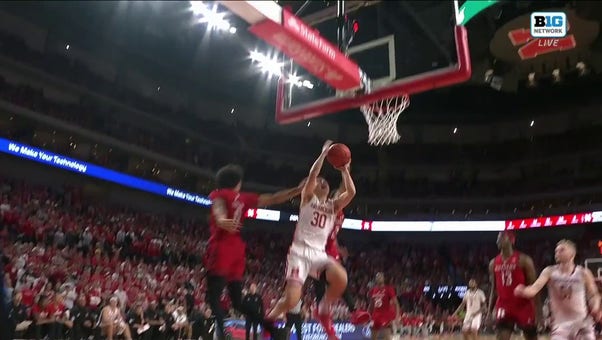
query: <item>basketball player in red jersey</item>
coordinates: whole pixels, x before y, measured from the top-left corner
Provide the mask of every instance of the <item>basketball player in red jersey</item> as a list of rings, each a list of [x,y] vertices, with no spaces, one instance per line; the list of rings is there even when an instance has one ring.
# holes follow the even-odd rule
[[[516,297],[513,292],[518,285],[530,285],[536,280],[537,276],[532,258],[513,249],[515,238],[514,232],[499,232],[497,243],[500,253],[489,263],[490,281],[492,285],[490,295],[488,312],[493,312],[497,326],[497,338],[501,340],[510,340],[515,325],[522,329],[525,339],[537,339],[537,326],[541,318],[541,307],[538,302],[536,308],[535,300]],[[497,298],[495,305],[492,304],[495,294]]]
[[[334,228],[328,238],[325,249],[328,256],[342,263],[342,259],[340,253],[340,249],[337,240],[338,233],[342,227],[345,218],[343,213],[341,210],[336,217]],[[351,314],[351,322],[354,324],[360,324],[369,321],[369,316],[368,312],[356,310],[355,302],[349,291],[349,287],[347,287],[344,292],[342,297],[347,306],[349,311]],[[326,275],[324,271],[320,277],[320,279],[314,282],[315,287],[316,299],[317,304],[319,305],[325,293],[327,284]],[[337,197],[342,188],[339,188],[331,197]]]
[[[381,333],[385,340],[391,340],[392,336],[392,329],[391,331],[392,321],[400,319],[400,308],[394,287],[385,284],[384,274],[380,272],[376,274],[376,285],[370,290],[368,294],[370,301],[369,311],[371,312],[373,324],[371,331],[371,339],[376,340]]]
[[[240,234],[240,229],[245,218],[245,214],[248,209],[282,203],[300,194],[302,187],[300,186],[270,194],[259,194],[240,191],[242,183],[243,171],[238,165],[227,165],[218,171],[216,177],[217,189],[211,192],[209,196],[212,201],[212,206],[210,214],[210,235],[204,259],[207,275],[207,295],[210,306],[216,318],[218,339],[225,339],[223,326],[224,312],[220,303],[220,297],[223,290],[227,284],[233,308],[244,314],[248,314],[243,310],[242,301],[242,281],[245,268],[245,255],[246,245]],[[264,315],[256,316],[252,317],[262,318]]]

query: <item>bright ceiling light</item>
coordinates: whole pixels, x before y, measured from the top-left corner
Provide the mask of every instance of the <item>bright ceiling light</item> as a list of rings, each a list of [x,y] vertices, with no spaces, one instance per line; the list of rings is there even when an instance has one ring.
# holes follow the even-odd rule
[[[257,63],[257,65],[262,72],[267,73],[271,75],[278,76],[278,77],[282,75],[282,69],[283,63],[278,62],[278,60],[274,58],[269,57],[256,51],[250,52],[250,57],[253,61]]]
[[[233,34],[236,33],[236,28],[232,27],[229,22],[225,18],[226,12],[218,13],[217,10],[217,4],[213,4],[211,8],[207,7],[203,2],[199,1],[190,1],[190,9],[195,15],[200,16],[199,23],[207,23],[207,27],[211,30],[216,29],[226,31],[228,31]]]
[[[304,80],[302,83],[302,87],[303,86],[309,89],[313,89],[314,86],[313,83],[308,80]]]
[[[301,77],[300,77],[295,74],[289,74],[287,79],[287,83],[289,83],[299,87],[303,85],[302,84]]]
[[[209,11],[209,10],[202,1],[190,1],[190,8],[193,13],[197,15],[200,15],[204,13]]]

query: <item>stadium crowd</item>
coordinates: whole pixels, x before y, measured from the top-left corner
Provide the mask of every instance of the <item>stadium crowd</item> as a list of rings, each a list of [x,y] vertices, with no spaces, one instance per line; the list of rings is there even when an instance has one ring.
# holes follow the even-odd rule
[[[187,219],[161,214],[140,213],[124,207],[104,206],[88,202],[78,187],[65,187],[59,190],[12,180],[2,180],[0,185],[1,199],[0,206],[3,235],[2,243],[6,290],[13,301],[12,323],[20,329],[19,336],[60,338],[67,331],[78,336],[91,335],[101,331],[98,312],[115,296],[134,337],[138,338],[207,336],[211,330],[211,312],[205,303],[205,288],[204,271],[201,259],[208,235],[208,227],[199,219]],[[471,246],[446,244],[440,246],[413,244],[408,241],[369,241],[350,238],[343,243],[350,253],[346,265],[350,273],[350,286],[359,308],[367,308],[366,296],[376,272],[383,271],[396,288],[404,311],[403,322],[405,326],[421,327],[429,322],[451,330],[460,323],[449,315],[458,304],[458,299],[434,299],[422,293],[426,285],[464,285],[469,277],[474,277],[487,289],[487,264],[497,251],[494,244],[476,244]],[[250,229],[244,233],[249,245],[246,284],[257,283],[267,311],[279,294],[285,256],[291,236],[283,237],[283,232],[255,233]],[[546,240],[525,245],[522,249],[533,256],[539,267],[551,263],[553,242]],[[586,232],[581,243],[584,250],[581,257],[588,257],[595,235]],[[346,308],[341,305],[335,308],[335,319],[342,320],[349,318]],[[305,304],[309,317],[313,299],[311,287],[306,287]],[[228,298],[224,293],[223,304],[229,310]],[[232,310],[230,317],[239,317]]]

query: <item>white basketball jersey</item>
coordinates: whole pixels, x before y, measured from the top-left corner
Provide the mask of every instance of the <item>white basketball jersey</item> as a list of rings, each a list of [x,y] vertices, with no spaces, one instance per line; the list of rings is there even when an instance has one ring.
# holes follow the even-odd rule
[[[299,216],[293,240],[293,246],[304,246],[324,251],[327,240],[334,227],[335,219],[334,205],[331,199],[321,203],[315,195],[309,202],[300,207]]]
[[[584,269],[580,266],[576,266],[574,271],[570,274],[562,273],[559,266],[555,265],[552,269],[548,285],[550,308],[554,323],[561,323],[569,321],[584,320],[589,315],[586,299],[586,292],[584,276]]]
[[[486,300],[484,292],[478,288],[474,292],[469,289],[465,294],[464,299],[466,302],[466,315],[474,315],[481,311],[484,305]]]

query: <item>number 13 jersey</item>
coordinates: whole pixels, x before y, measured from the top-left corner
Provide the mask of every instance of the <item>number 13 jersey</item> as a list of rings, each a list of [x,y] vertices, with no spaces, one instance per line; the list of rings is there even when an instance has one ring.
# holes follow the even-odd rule
[[[300,207],[299,217],[293,239],[293,247],[297,246],[313,248],[314,249],[324,251],[329,236],[334,227],[336,216],[334,209],[334,201],[329,199],[324,202],[320,202],[316,196],[313,196],[310,202]]]
[[[520,252],[514,251],[512,255],[507,259],[505,261],[500,254],[494,260],[494,265],[495,285],[497,296],[497,305],[508,306],[519,306],[530,300],[514,296],[514,289],[520,284],[526,285],[526,277],[523,269],[520,265]]]

